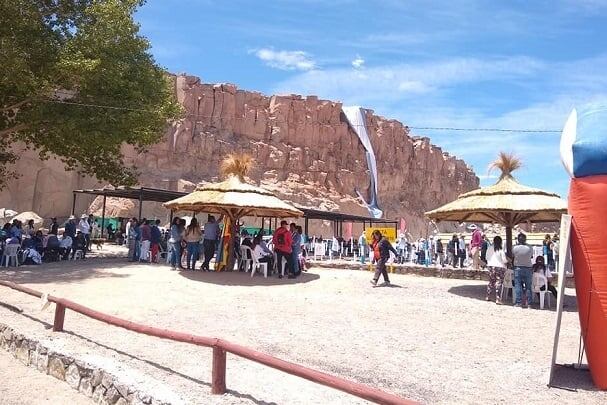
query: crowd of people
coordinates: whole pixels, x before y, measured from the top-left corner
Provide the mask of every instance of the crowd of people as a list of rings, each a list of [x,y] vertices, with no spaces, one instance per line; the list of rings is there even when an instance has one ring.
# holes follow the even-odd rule
[[[25,224],[18,220],[14,220],[5,224],[0,231],[0,248],[3,256],[6,246],[19,245],[19,260],[26,264],[39,264],[45,261],[67,260],[76,258],[85,259],[87,253],[91,248],[91,235],[98,230],[98,226],[93,216],[84,214],[79,221],[73,214],[63,225],[63,230],[60,234],[60,228],[56,218],[52,218],[50,223],[45,231],[36,228],[34,219],[30,219]]]
[[[237,237],[234,238],[234,259],[239,262],[243,254],[250,255],[245,259],[254,260],[259,263],[266,263],[270,269],[276,270],[280,279],[285,272],[288,278],[297,278],[306,268],[306,254],[301,226],[281,220],[281,225],[266,243],[263,229],[251,236],[246,230],[236,230]],[[189,225],[185,219],[177,217],[173,218],[171,225],[166,235],[168,261],[172,269],[182,268],[186,270],[210,271],[210,261],[217,255],[221,234],[219,222],[213,215],[209,215],[206,223],[202,227],[196,218],[191,218]],[[131,226],[127,228],[127,238],[129,242],[129,256],[136,260],[141,257],[141,253],[137,251],[137,246],[141,246],[147,239],[148,232],[144,230],[147,225],[139,225],[134,217]],[[152,251],[152,261],[156,261],[156,246],[162,238],[162,233],[153,230],[158,228],[157,225],[151,225],[152,230],[149,237]],[[198,270],[196,264],[199,260],[203,262]],[[181,266],[185,256],[185,267]],[[240,266],[241,271],[249,270]]]

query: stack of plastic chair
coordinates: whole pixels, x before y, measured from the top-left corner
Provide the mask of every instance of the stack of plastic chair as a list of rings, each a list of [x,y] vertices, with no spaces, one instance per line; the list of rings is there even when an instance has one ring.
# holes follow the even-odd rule
[[[19,266],[18,256],[18,252],[20,247],[18,244],[7,244],[4,249],[2,258],[2,262],[5,267],[9,267],[11,262],[13,262],[15,267]]]

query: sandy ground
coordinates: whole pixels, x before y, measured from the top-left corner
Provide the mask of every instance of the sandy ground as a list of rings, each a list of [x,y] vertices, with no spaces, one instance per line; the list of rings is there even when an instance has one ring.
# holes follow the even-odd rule
[[[555,315],[554,310],[522,309],[485,302],[485,282],[396,275],[392,276],[393,287],[370,288],[370,273],[360,271],[313,269],[296,280],[256,277],[241,273],[174,272],[162,265],[131,264],[121,259],[92,259],[81,261],[0,271],[0,278],[21,283],[127,319],[174,330],[227,339],[279,357],[368,384],[423,403],[455,404],[526,403],[607,404],[607,393],[593,389],[588,372],[558,368],[556,383],[569,389],[547,388]],[[0,287],[0,301],[21,307],[25,313],[18,314],[0,306],[0,319],[14,327],[43,338],[49,343],[104,365],[135,383],[148,386],[174,402],[195,403],[268,403],[310,404],[363,403],[353,397],[229,355],[227,369],[229,394],[219,397],[209,395],[211,350],[161,340],[114,328],[69,312],[66,317],[66,333],[54,334],[48,330],[53,316],[52,309],[42,313],[36,299]],[[574,363],[577,358],[579,330],[573,290],[567,289],[558,363]]]
[[[89,399],[79,394],[66,385],[58,383],[56,379],[50,376],[42,374],[36,370],[26,366],[13,357],[5,351],[0,350],[0,405],[7,405],[69,404],[74,405],[83,405],[92,403]]]

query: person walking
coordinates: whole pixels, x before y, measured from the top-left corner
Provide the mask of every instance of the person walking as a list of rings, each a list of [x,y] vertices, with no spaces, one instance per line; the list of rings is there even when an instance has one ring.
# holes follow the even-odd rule
[[[280,224],[281,225],[275,232],[272,239],[276,256],[276,260],[278,277],[282,279],[282,259],[285,258],[287,262],[287,269],[292,270],[293,266],[291,262],[292,258],[292,235],[288,227],[287,221],[282,220]],[[295,274],[289,274],[287,278],[294,278]]]
[[[372,234],[373,240],[371,246],[373,253],[374,260],[376,263],[376,270],[373,278],[370,283],[376,288],[380,275],[382,275],[384,280],[383,286],[389,286],[390,284],[386,267],[386,263],[390,256],[390,252],[393,252],[396,257],[398,254],[387,239],[383,237],[379,230],[375,230]]]
[[[514,258],[513,262],[514,268],[514,277],[515,285],[514,289],[515,297],[515,307],[526,307],[532,304],[533,299],[532,292],[532,266],[533,248],[526,243],[526,234],[520,233],[517,237],[518,244],[513,247],[513,254]],[[523,301],[523,283],[525,287],[524,289],[526,293],[526,301]]]
[[[493,245],[488,248],[487,253],[488,260],[487,265],[489,273],[489,281],[487,288],[486,301],[490,300],[491,293],[495,291],[495,300],[496,304],[501,305],[502,303],[500,294],[503,286],[505,272],[509,261],[503,248],[503,242],[501,236],[495,236],[493,240]]]
[[[187,244],[186,249],[187,249],[186,270],[195,270],[195,264],[197,260],[199,255],[199,251],[200,241],[202,237],[202,233],[199,226],[196,218],[195,217],[191,219],[190,225],[186,229],[185,233],[184,238]]]
[[[220,231],[218,223],[213,215],[209,215],[207,222],[204,226],[203,251],[204,249],[204,261],[200,269],[204,271],[209,271],[210,262],[215,254],[217,247],[217,243],[220,236]]]
[[[167,241],[168,249],[169,259],[172,269],[175,270],[180,263],[177,262],[181,260],[181,242],[180,219],[179,217],[175,217],[170,228],[170,232],[168,242]]]

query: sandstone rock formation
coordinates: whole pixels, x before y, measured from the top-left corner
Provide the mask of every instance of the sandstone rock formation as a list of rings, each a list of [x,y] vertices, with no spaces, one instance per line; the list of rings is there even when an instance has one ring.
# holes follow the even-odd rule
[[[186,111],[185,118],[168,129],[163,140],[142,154],[129,147],[124,148],[125,161],[140,171],[140,185],[188,191],[200,182],[219,179],[219,162],[225,154],[236,150],[251,153],[257,163],[251,177],[252,181],[275,192],[280,197],[303,206],[366,215],[367,211],[354,193],[355,187],[364,192],[370,181],[363,148],[342,112],[341,103],[319,99],[314,96],[282,95],[266,96],[256,92],[240,90],[231,84],[207,84],[192,76],[176,76],[175,81],[176,94]],[[408,128],[398,121],[384,118],[366,110],[367,127],[376,156],[379,175],[379,205],[389,219],[406,218],[410,232],[414,235],[424,234],[428,228],[422,212],[452,200],[461,193],[478,187],[479,180],[465,162],[449,155],[423,137],[412,137]],[[57,162],[41,162],[27,152],[15,168],[25,175],[13,183],[0,195],[0,205],[17,210],[31,209],[45,216],[66,216],[71,210],[71,192],[73,188],[94,186],[96,181],[63,171]],[[143,214],[149,217],[166,215],[166,211],[157,205],[146,204]],[[80,204],[90,203],[92,198],[80,198]],[[77,212],[86,208],[78,205]]]

